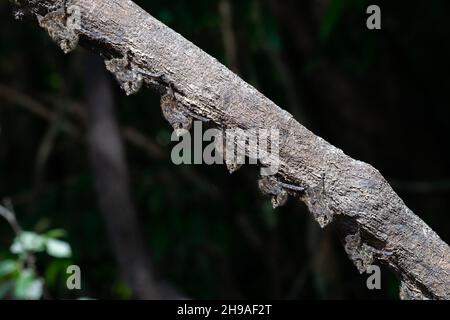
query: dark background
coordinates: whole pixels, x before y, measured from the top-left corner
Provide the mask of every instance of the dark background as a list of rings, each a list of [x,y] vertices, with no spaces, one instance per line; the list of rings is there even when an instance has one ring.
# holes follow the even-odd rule
[[[398,298],[398,280],[387,270],[382,269],[382,291],[369,291],[366,287],[367,275],[360,275],[347,257],[332,226],[321,231],[302,204],[291,199],[285,207],[273,211],[268,200],[256,188],[257,169],[247,166],[230,176],[224,166],[175,166],[170,161],[170,126],[161,118],[158,93],[147,89],[127,98],[111,76],[104,77],[103,67],[82,48],[65,56],[35,22],[15,21],[8,1],[0,1],[0,200],[10,199],[22,228],[39,232],[54,228],[65,228],[74,253],[71,259],[53,259],[38,255],[37,267],[45,282],[49,298],[91,297],[96,299],[144,297],[129,279],[127,264],[121,254],[147,255],[141,259],[152,262],[151,276],[155,275],[186,296],[194,298],[273,298],[277,299],[378,298]],[[446,241],[450,243],[450,168],[449,164],[450,120],[450,58],[449,2],[444,0],[410,1],[316,0],[293,1],[261,0],[176,0],[146,1],[135,1],[153,15],[226,65],[310,129],[354,158],[367,162],[378,168],[409,207]],[[97,98],[115,107],[115,116],[121,129],[127,163],[119,171],[130,177],[114,181],[114,175],[106,176],[110,184],[125,188],[124,206],[110,212],[99,182],[98,165],[89,155],[94,147],[85,134],[92,123],[93,112],[85,107]],[[65,267],[71,264],[78,264],[83,272],[83,291],[68,291],[65,287]],[[371,31],[366,28],[367,6],[378,2],[382,11],[382,30]],[[0,219],[0,260],[10,257],[9,248],[14,235],[6,223]],[[129,235],[142,234],[142,238],[116,240],[124,225]],[[96,90],[105,97],[90,97],[90,90],[100,83],[104,91]],[[130,138],[130,131],[146,138],[143,145]],[[136,216],[137,223],[128,223],[126,218]],[[126,245],[142,247],[139,251]]]

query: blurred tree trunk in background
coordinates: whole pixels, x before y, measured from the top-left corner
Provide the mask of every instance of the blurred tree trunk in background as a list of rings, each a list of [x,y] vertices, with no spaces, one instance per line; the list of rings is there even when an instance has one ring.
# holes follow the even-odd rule
[[[108,231],[115,257],[118,262],[120,270],[135,297],[141,299],[158,299],[163,297],[154,275],[154,268],[151,263],[144,245],[139,226],[138,217],[132,201],[129,186],[129,180],[123,144],[119,132],[119,128],[115,115],[114,99],[109,77],[100,58],[90,53],[85,53],[85,77],[84,77],[87,119],[87,142],[90,153],[90,160],[95,179],[95,185],[99,206]]]

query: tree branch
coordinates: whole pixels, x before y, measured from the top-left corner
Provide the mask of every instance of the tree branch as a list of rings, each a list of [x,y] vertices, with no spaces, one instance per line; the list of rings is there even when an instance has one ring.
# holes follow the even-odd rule
[[[378,263],[386,265],[396,273],[402,281],[401,298],[419,298],[450,299],[450,248],[440,237],[407,207],[377,170],[365,163],[351,158],[298,123],[290,114],[279,107],[217,61],[177,33],[161,23],[131,1],[111,0],[22,0],[22,10],[36,16],[39,23],[61,47],[66,52],[74,49],[78,41],[100,53],[107,59],[120,59],[107,62],[108,69],[113,72],[128,95],[134,93],[144,84],[151,86],[156,81],[144,74],[164,74],[166,81],[163,85],[173,85],[179,102],[194,113],[210,119],[220,128],[237,128],[246,129],[275,128],[280,131],[280,170],[276,176],[291,184],[306,186],[307,190],[301,197],[317,220],[324,226],[333,219],[342,231],[346,250],[361,273],[371,264]],[[73,17],[73,8],[77,8],[81,19],[80,25],[68,23]]]

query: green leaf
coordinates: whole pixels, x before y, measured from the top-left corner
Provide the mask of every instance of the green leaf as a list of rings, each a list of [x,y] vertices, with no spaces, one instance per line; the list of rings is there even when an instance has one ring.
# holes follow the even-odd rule
[[[45,250],[46,238],[33,232],[23,232],[21,235],[15,238],[13,243],[11,246],[10,251],[14,254],[22,254],[26,252],[39,252]]]
[[[46,287],[50,287],[49,288],[57,286],[61,281],[61,280],[63,276],[65,280],[67,276],[66,270],[67,271],[68,266],[72,264],[73,263],[65,259],[64,260],[58,259],[52,259],[52,260],[49,264],[45,269],[45,283]]]
[[[36,278],[34,271],[30,269],[25,269],[20,273],[18,278],[15,284],[14,292],[14,296],[19,299],[36,300],[42,298],[43,288],[43,280],[39,278]]]
[[[17,265],[16,261],[12,260],[6,260],[1,262],[0,263],[0,277],[3,277],[12,273],[17,270]]]
[[[58,258],[67,258],[71,257],[72,253],[72,251],[70,245],[66,242],[60,240],[54,239],[50,239],[50,237],[47,241],[46,246],[47,253],[51,256]]]
[[[33,281],[32,281],[26,290],[25,295],[25,299],[33,300],[37,300],[41,298],[43,294],[44,281],[40,278]]]
[[[67,232],[63,229],[54,229],[52,230],[48,230],[50,231],[46,232],[46,236],[50,238],[61,238],[66,236],[67,234]]]

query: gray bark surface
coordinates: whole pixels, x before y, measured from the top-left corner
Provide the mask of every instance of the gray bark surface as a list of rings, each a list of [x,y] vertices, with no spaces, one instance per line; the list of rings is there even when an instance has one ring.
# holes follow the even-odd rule
[[[365,272],[370,264],[384,264],[396,273],[402,282],[401,298],[420,299],[450,299],[450,248],[433,230],[408,208],[378,171],[368,164],[353,159],[304,127],[287,112],[279,107],[212,57],[174,31],[164,25],[131,1],[125,0],[29,0],[20,2],[19,16],[23,13],[37,17],[39,24],[66,53],[74,49],[78,42],[99,52],[106,60],[106,67],[113,73],[128,95],[139,90],[143,84],[148,86],[173,84],[177,100],[193,113],[209,119],[220,128],[264,129],[275,128],[280,131],[280,169],[276,177],[287,183],[306,187],[306,191],[299,196],[322,227],[334,220],[342,231],[346,251],[360,272]],[[147,74],[165,75],[159,82]],[[81,24],[72,23],[79,12]]]

